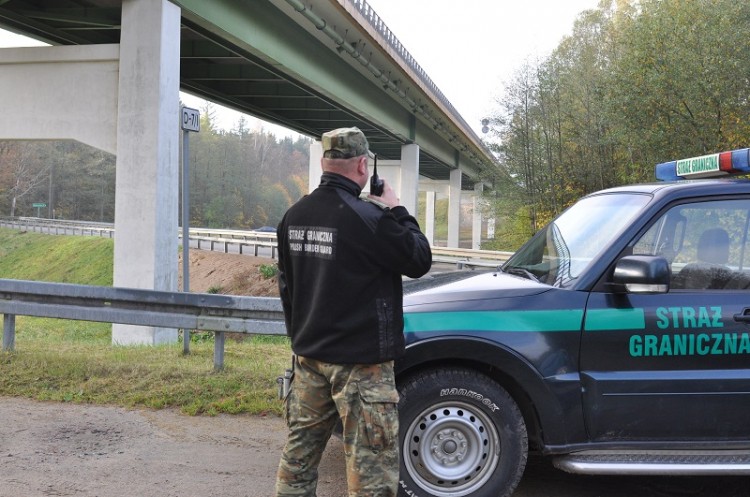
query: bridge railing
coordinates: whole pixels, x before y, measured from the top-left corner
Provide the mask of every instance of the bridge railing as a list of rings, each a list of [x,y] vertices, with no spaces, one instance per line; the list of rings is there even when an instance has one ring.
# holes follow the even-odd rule
[[[464,119],[416,60],[401,43],[395,35],[387,26],[367,2],[366,0],[348,0],[363,16],[368,21],[372,28],[376,30],[390,46],[401,58],[415,73],[424,85],[432,91],[434,95],[445,107],[449,109],[454,118],[463,124],[467,129],[471,129]]]
[[[179,328],[186,330],[212,331],[215,335],[214,356],[214,369],[223,369],[225,336],[227,332],[270,335],[286,335],[286,329],[280,299],[268,297],[251,297],[194,293],[169,292],[139,289],[0,279],[0,311],[3,315],[3,351],[13,350],[15,346],[15,317],[19,315],[170,328]]]

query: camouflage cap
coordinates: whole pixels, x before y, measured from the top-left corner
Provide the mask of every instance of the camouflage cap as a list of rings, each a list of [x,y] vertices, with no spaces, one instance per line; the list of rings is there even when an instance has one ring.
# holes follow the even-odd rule
[[[339,158],[351,158],[369,154],[369,144],[363,132],[356,127],[341,128],[330,131],[323,134],[321,139],[324,157]],[[328,154],[332,151],[340,152],[338,154]],[[342,157],[335,157],[338,155]]]

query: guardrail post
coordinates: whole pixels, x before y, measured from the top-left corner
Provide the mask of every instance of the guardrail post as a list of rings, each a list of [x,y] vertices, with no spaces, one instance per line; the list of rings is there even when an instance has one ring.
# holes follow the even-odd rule
[[[226,333],[218,330],[215,334],[214,361],[214,370],[219,371],[223,370],[224,362],[225,335]]]
[[[3,314],[3,351],[13,351],[15,342],[15,314]]]

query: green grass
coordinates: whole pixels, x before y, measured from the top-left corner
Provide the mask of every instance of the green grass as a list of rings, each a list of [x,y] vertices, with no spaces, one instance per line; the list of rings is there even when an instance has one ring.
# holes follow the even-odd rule
[[[113,240],[103,238],[68,236],[56,236],[5,229],[0,229],[0,277],[8,279],[20,279],[111,286],[113,270]]]
[[[191,341],[190,355],[183,355],[182,343],[159,346],[115,347],[111,345],[111,324],[37,318],[19,316],[16,321],[15,351],[0,353],[0,395],[55,401],[115,405],[131,408],[176,408],[190,415],[213,415],[221,413],[280,414],[281,404],[277,397],[276,379],[289,364],[290,348],[286,337],[259,336],[226,340],[225,348],[225,370],[213,372],[213,338]],[[45,235],[0,229],[0,278],[26,279],[100,285],[112,285],[112,240],[96,238]]]

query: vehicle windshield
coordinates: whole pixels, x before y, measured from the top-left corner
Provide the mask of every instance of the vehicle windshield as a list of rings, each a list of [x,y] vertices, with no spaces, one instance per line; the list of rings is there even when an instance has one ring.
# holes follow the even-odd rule
[[[601,252],[650,200],[650,196],[639,194],[604,194],[583,198],[568,209],[539,232],[510,258],[502,268],[504,272],[521,276],[557,287],[568,287]]]

